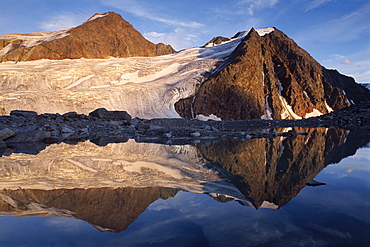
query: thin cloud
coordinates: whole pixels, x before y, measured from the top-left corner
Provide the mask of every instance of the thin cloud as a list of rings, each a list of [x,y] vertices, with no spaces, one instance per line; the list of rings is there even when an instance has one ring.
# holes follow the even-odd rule
[[[351,65],[354,63],[352,62],[348,59],[346,59],[340,62],[342,63],[340,64]]]
[[[143,35],[144,37],[154,43],[159,43],[161,42],[167,44],[171,44],[171,46],[175,48],[173,49],[180,50],[186,48],[187,48],[192,44],[197,41],[198,37],[196,34],[190,32],[190,33],[184,28],[177,28],[171,32],[167,33],[153,32],[155,31],[144,33]]]
[[[42,30],[47,31],[56,31],[69,29],[69,28],[77,26],[83,23],[88,18],[84,15],[71,13],[64,13],[66,14],[61,14],[54,16],[47,21],[41,22],[38,27]]]
[[[357,10],[349,14],[333,20],[327,22],[320,25],[314,26],[307,30],[307,29],[296,37],[296,41],[299,43],[307,43],[320,41],[321,42],[347,42],[358,38],[362,35],[368,33],[368,19],[370,15],[370,3],[363,6]]]
[[[242,0],[237,3],[237,6],[241,6],[246,8],[247,12],[251,15],[253,15],[254,14],[256,10],[260,10],[266,8],[271,8],[275,6],[279,1],[280,0]]]
[[[321,6],[325,4],[326,3],[333,1],[334,0],[313,0],[312,2],[311,0],[305,10],[306,12],[312,10]]]
[[[151,10],[139,4],[135,1],[131,0],[101,0],[102,4],[108,6],[114,7],[118,9],[120,9],[126,12],[128,12],[137,16],[164,23],[168,25],[178,26],[183,27],[198,28],[204,26],[202,23],[191,21],[181,21],[174,19],[170,19],[164,18],[155,14],[153,14]]]

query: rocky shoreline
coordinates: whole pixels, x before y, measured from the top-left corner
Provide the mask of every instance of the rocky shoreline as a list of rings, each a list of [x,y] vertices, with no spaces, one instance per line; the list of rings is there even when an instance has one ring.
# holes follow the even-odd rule
[[[297,120],[263,120],[259,119],[230,121],[205,121],[182,119],[145,119],[133,118],[124,111],[108,111],[102,107],[86,115],[73,112],[62,114],[55,114],[45,113],[41,114],[31,111],[14,110],[7,116],[0,116],[0,155],[9,155],[14,152],[17,152],[36,154],[50,144],[64,142],[72,144],[83,141],[89,140],[97,145],[104,146],[110,143],[125,142],[129,139],[133,139],[137,142],[146,142],[170,144],[211,143],[220,139],[233,139],[244,140],[254,138],[274,138],[280,136],[284,136],[292,138],[307,133],[294,131],[295,127],[311,128],[322,127],[335,127],[352,130],[360,129],[365,132],[370,132],[370,104],[361,107],[355,106],[342,109],[319,117]],[[289,131],[283,129],[289,127],[294,128]]]

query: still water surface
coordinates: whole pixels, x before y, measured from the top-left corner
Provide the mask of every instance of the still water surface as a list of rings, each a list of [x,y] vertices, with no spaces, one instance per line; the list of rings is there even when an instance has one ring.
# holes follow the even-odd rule
[[[113,143],[101,147],[87,141],[76,145],[61,144],[48,146],[36,155],[15,152],[0,158],[0,246],[370,246],[370,148],[368,135],[337,129],[320,129],[306,129],[308,135],[292,139],[286,138],[239,140],[221,140],[213,143],[178,146],[149,143],[137,143],[132,140],[125,143]],[[313,179],[326,184],[318,186],[306,186]]]

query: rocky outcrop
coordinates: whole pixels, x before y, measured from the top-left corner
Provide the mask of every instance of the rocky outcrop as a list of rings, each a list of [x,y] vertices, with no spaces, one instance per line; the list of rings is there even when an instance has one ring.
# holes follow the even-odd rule
[[[87,21],[79,26],[65,31],[25,34],[13,34],[0,36],[0,61],[26,61],[42,59],[67,59],[90,58],[127,57],[142,56],[155,56],[173,53],[176,51],[169,45],[159,44],[154,44],[145,39],[131,24],[126,21],[118,14],[111,12],[103,14],[96,14]]]
[[[99,108],[89,113],[89,116],[101,118],[105,119],[116,120],[122,120],[129,121],[131,120],[131,116],[125,111],[109,111],[104,108]],[[76,113],[75,113],[76,115],[78,114]]]
[[[202,47],[208,47],[218,45],[226,41],[230,41],[230,39],[225,37],[219,36],[213,38]]]
[[[116,232],[120,232],[124,230],[144,212],[149,205],[158,199],[167,199],[176,195],[179,190],[174,188],[154,187],[133,188],[129,187],[125,188],[103,188],[79,189],[32,190],[30,189],[6,190],[0,190],[0,210],[2,214],[7,213],[15,214],[22,213],[25,215],[46,215],[54,213],[63,213],[85,221],[96,226],[101,230],[106,230]]]
[[[353,78],[341,75],[337,71],[325,69],[304,50],[282,32],[277,29],[261,37],[253,28],[244,38],[228,58],[219,67],[201,86],[194,96],[180,101],[175,105],[177,110],[181,116],[190,118],[200,114],[207,116],[214,115],[224,120],[237,119],[251,119],[262,118],[285,119],[302,118],[320,114],[324,114],[352,105],[370,101],[370,91],[364,87],[356,83]]]

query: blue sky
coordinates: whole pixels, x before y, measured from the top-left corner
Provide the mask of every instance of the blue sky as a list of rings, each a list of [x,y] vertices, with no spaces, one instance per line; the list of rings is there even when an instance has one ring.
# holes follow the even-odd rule
[[[325,67],[338,69],[341,73],[352,76],[359,82],[370,82],[370,0],[220,0],[188,0],[184,1],[162,0],[29,0],[0,0],[0,34],[19,32],[54,31],[65,29],[81,24],[95,13],[102,13],[113,11],[120,14],[148,39],[155,43],[161,42],[171,44],[176,50],[196,46],[201,46],[215,36],[231,37],[237,32],[253,28],[276,27],[293,39]]]

